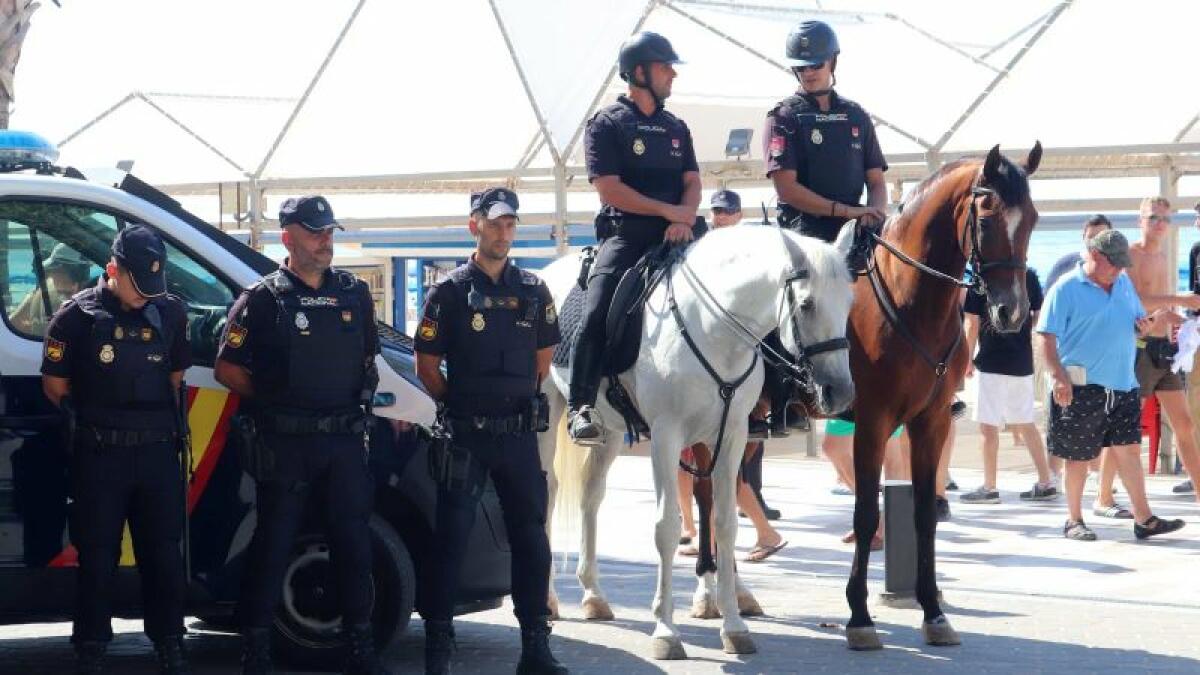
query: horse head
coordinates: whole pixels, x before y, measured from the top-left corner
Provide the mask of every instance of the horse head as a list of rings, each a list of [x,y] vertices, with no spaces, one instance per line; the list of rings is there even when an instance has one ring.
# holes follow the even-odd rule
[[[780,229],[792,259],[792,266],[785,273],[781,286],[779,333],[781,342],[797,359],[810,381],[800,383],[808,389],[819,415],[834,415],[848,408],[854,397],[854,385],[851,377],[846,336],[848,317],[853,297],[853,280],[845,262],[852,238],[840,238],[837,246]]]
[[[984,161],[978,177],[968,198],[972,201],[962,215],[961,231],[970,270],[980,278],[982,291],[986,294],[990,323],[999,332],[1016,332],[1026,320],[1030,308],[1026,287],[1026,256],[1031,235],[1039,215],[1031,199],[1028,178],[1037,170],[1042,154],[1041,144],[1037,141],[1021,166],[1001,155],[998,145],[992,148]]]

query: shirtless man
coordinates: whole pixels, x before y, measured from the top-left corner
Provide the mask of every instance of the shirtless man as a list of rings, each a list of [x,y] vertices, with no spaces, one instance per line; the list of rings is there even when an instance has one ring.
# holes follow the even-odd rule
[[[1174,433],[1184,467],[1193,482],[1200,474],[1200,451],[1195,434],[1195,424],[1187,403],[1182,375],[1170,371],[1171,356],[1176,349],[1169,339],[1170,324],[1165,323],[1138,341],[1136,373],[1142,398],[1156,395]],[[1127,272],[1148,313],[1161,309],[1173,310],[1176,306],[1200,311],[1200,295],[1177,294],[1173,280],[1174,261],[1169,260],[1164,238],[1170,224],[1171,204],[1163,197],[1144,198],[1141,206],[1139,223],[1143,239],[1130,245],[1131,268]]]

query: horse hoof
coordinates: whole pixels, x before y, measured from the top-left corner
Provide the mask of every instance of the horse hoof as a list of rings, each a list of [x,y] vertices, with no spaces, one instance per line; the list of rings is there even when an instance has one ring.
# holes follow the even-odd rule
[[[690,617],[700,619],[716,619],[721,618],[721,614],[714,600],[710,597],[696,598],[693,602]]]
[[[722,632],[721,639],[724,652],[730,654],[749,654],[756,653],[757,649],[755,644],[749,632],[726,633]]]
[[[746,594],[744,595],[739,595],[737,599],[740,616],[749,617],[763,616],[765,613],[761,606],[753,595]]]
[[[883,649],[883,645],[874,626],[865,626],[861,627],[848,627],[846,630],[847,645],[849,649],[857,651],[866,651]]]
[[[961,645],[961,638],[945,616],[942,615],[929,622],[922,622],[922,632],[926,644],[933,646],[954,646]]]
[[[682,643],[678,637],[657,637],[652,639],[652,657],[656,660],[685,660],[687,656]]]
[[[612,621],[615,617],[607,601],[600,597],[589,597],[583,601],[582,607],[585,620],[598,621]]]

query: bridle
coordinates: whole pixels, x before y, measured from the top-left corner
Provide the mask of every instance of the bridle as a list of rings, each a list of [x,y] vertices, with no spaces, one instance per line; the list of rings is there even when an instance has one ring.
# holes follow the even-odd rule
[[[733,380],[726,380],[717,372],[690,335],[676,301],[672,276],[668,268],[666,275],[668,305],[682,336],[694,355],[717,386],[722,405],[722,413],[712,460],[707,469],[698,469],[680,460],[679,464],[682,469],[699,478],[709,478],[717,463],[727,425],[732,399],[737,389],[746,381],[757,365],[759,357],[783,373],[801,387],[811,396],[815,396],[817,388],[812,358],[825,353],[849,348],[849,341],[845,336],[833,338],[806,346],[802,343],[799,330],[799,308],[793,286],[794,282],[809,278],[808,269],[793,267],[784,278],[784,291],[776,317],[780,317],[785,310],[790,315],[795,340],[800,352],[793,358],[779,352],[759,337],[735,316],[721,305],[696,273],[682,256],[676,256],[670,265],[679,264],[681,271],[715,309],[714,314],[740,339],[752,347],[754,354],[750,366]],[[795,244],[780,231],[791,260],[796,260]]]

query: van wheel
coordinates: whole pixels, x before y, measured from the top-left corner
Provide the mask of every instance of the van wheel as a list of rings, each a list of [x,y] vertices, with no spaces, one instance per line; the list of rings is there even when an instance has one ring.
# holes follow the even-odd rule
[[[330,561],[328,540],[323,532],[299,536],[285,571],[280,606],[275,615],[273,637],[274,652],[282,662],[297,665],[337,666],[343,657],[340,609],[337,602],[336,583]],[[369,522],[372,547],[372,619],[377,647],[382,651],[406,629],[414,607],[416,590],[414,565],[405,545],[393,528],[381,517],[373,514]]]

